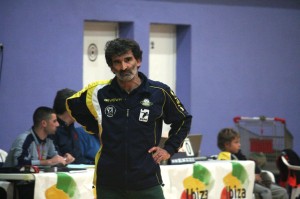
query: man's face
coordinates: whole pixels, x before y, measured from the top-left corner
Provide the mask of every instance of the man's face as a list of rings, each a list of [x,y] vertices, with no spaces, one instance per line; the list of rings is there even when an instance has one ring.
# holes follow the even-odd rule
[[[46,121],[45,130],[47,133],[48,134],[54,134],[56,132],[57,128],[59,125],[59,123],[58,123],[56,114],[53,113],[53,115],[52,113],[50,119],[49,119]]]
[[[135,58],[131,50],[120,56],[116,56],[112,58],[112,63],[111,70],[117,77],[120,81],[129,81],[133,79],[137,74],[138,72],[138,68],[140,67],[141,61],[136,59]]]

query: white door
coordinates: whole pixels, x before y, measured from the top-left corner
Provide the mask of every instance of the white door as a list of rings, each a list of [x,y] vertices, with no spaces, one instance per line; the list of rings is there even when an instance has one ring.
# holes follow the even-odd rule
[[[99,80],[105,80],[110,79],[115,76],[111,71],[105,60],[104,49],[106,42],[110,40],[114,39],[118,37],[118,23],[98,22],[84,22],[84,33],[83,56],[83,85],[84,87],[90,83]]]
[[[149,48],[150,46],[149,53],[150,51],[149,60],[149,78],[155,80],[160,81],[170,86],[170,87],[175,93],[176,87],[176,26],[174,25],[156,24],[152,24],[150,28],[150,41]],[[163,130],[163,137],[167,137],[170,127],[164,123]]]

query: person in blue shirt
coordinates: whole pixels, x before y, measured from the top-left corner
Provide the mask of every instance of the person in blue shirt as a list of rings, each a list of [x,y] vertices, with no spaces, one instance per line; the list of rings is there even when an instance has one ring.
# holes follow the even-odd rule
[[[89,164],[95,164],[95,157],[97,153],[100,148],[100,142],[99,137],[95,134],[90,134],[85,131],[83,127],[77,127],[76,130],[78,132],[78,136],[80,141],[80,147],[83,155],[87,161],[86,163]]]
[[[66,107],[66,99],[76,93],[76,91],[68,88],[63,88],[65,89],[58,90],[55,97],[53,105],[53,110],[54,108],[56,115],[57,113],[57,120],[59,124],[59,126],[58,126],[55,134],[51,136],[54,142],[55,146],[57,150],[60,155],[67,153],[71,155],[75,158],[74,162],[71,163],[74,164],[87,164],[88,162],[84,157],[81,152],[78,134],[75,128],[75,121],[71,115],[67,112]]]

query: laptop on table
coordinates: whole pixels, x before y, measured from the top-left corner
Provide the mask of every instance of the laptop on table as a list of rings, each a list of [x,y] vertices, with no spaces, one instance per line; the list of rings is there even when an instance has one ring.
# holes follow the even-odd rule
[[[180,164],[193,163],[195,162],[197,157],[200,157],[200,149],[203,135],[201,134],[191,134],[187,136],[187,137],[184,141],[182,149],[180,152],[176,153],[172,156],[168,162],[168,164]],[[162,137],[160,142],[158,146],[162,148],[164,147],[164,145],[165,141],[169,138],[163,137]]]

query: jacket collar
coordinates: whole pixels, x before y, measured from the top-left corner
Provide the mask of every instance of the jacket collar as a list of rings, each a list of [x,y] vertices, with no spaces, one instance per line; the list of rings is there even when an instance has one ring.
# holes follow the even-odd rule
[[[36,143],[37,144],[45,144],[46,142],[46,140],[47,138],[43,140],[39,138],[35,131],[34,130],[33,126],[31,129],[31,133],[33,136]]]

